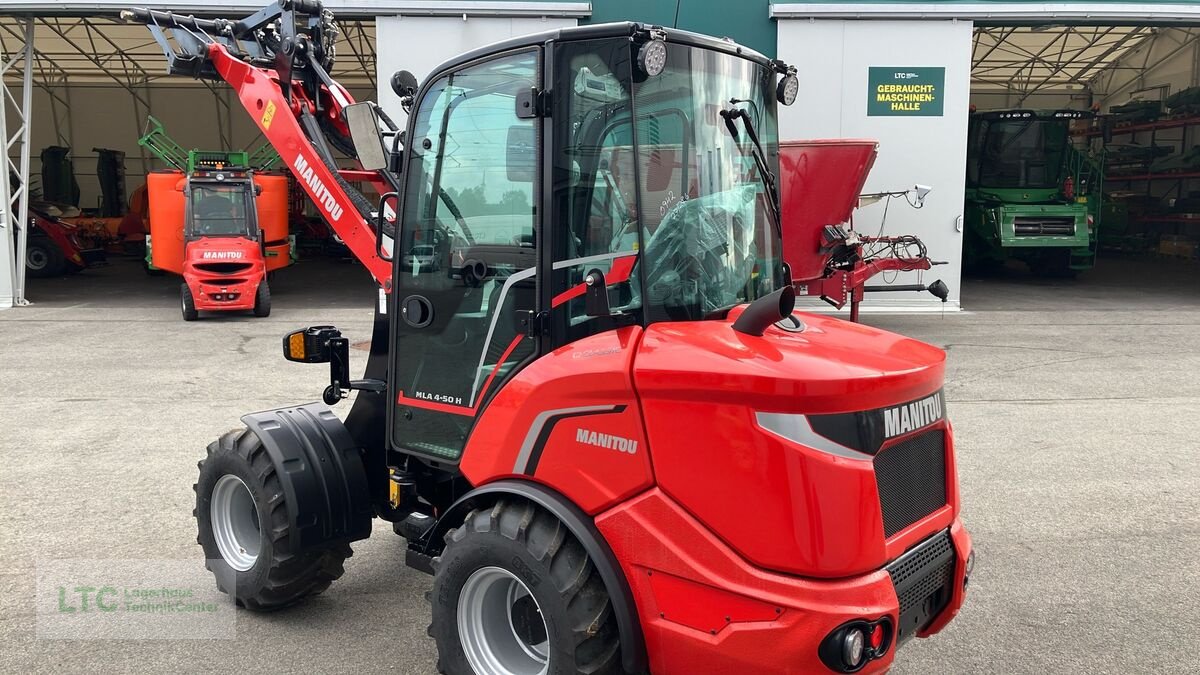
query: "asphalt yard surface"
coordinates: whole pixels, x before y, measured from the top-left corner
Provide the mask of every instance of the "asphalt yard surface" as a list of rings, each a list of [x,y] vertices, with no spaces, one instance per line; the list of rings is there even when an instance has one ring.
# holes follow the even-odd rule
[[[0,312],[0,421],[0,672],[254,671],[432,673],[436,656],[427,634],[429,578],[403,566],[404,542],[382,524],[346,564],[346,574],[329,591],[296,608],[266,615],[236,612],[232,629],[214,637],[201,632],[151,640],[119,621],[103,632],[84,622],[73,632],[58,630],[63,606],[82,609],[76,589],[121,566],[190,566],[198,595],[211,589],[195,539],[193,483],[204,446],[246,412],[318,399],[328,377],[325,367],[286,363],[279,355],[281,334],[307,324],[334,323],[353,341],[368,340],[374,296],[363,269],[343,262],[307,262],[281,273],[272,284],[274,310],[270,318],[210,317],[187,325],[179,319],[177,280],[145,277],[131,260],[76,276],[31,282],[32,307]],[[1200,268],[1187,265],[1115,260],[1075,281],[1041,281],[1020,273],[963,283],[964,312],[944,315],[864,315],[865,322],[935,343],[950,352],[945,391],[956,434],[963,512],[979,555],[965,608],[941,635],[902,646],[894,673],[1196,672],[1192,642],[1200,626],[1200,464],[1197,460],[1200,403]],[[80,571],[64,571],[64,561],[86,561]],[[358,370],[366,352],[351,350]]]

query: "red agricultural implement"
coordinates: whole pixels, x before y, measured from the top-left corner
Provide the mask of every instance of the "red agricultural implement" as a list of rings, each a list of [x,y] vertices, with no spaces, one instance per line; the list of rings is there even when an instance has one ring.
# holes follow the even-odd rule
[[[927,270],[940,263],[929,260],[924,243],[914,235],[866,236],[846,227],[863,196],[861,192],[877,154],[877,142],[870,140],[839,140],[784,141],[780,147],[782,213],[784,230],[784,258],[791,267],[793,282],[798,294],[818,297],[839,309],[850,303],[850,321],[859,321],[859,306],[867,291],[928,291],[945,302],[949,289],[939,280],[929,284],[895,284],[870,287],[865,284],[873,277],[884,272]],[[890,198],[904,193],[882,193],[871,197]]]
[[[406,563],[432,574],[432,625],[440,672],[456,674],[886,672],[905,641],[941,631],[962,606],[974,555],[960,515],[953,440],[942,393],[945,353],[929,344],[829,317],[792,312],[795,295],[782,253],[776,108],[797,97],[795,69],[726,40],[636,23],[592,25],[518,37],[461,55],[437,67],[423,84],[402,70],[391,81],[408,115],[404,131],[372,103],[357,103],[329,76],[336,25],[317,1],[285,0],[239,21],[205,20],[145,10],[125,12],[125,19],[145,23],[167,49],[171,72],[226,82],[380,289],[365,377],[350,378],[347,339],[333,326],[311,326],[283,337],[285,358],[330,366],[324,402],[257,412],[209,446],[196,487],[199,540],[219,586],[251,610],[275,610],[324,590],[341,575],[351,542],[368,537],[377,517],[407,539]],[[350,180],[374,183],[384,198],[374,204],[350,189]],[[360,170],[339,172],[331,147],[359,160]],[[344,422],[328,408],[354,391],[355,401]]]

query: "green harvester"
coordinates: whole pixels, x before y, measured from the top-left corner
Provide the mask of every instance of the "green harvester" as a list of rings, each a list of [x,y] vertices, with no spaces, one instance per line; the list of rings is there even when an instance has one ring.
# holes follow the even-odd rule
[[[998,110],[972,113],[969,126],[965,213],[964,268],[981,272],[1001,267],[1009,257],[1024,261],[1035,273],[1046,276],[1072,276],[1095,265],[1103,176],[1103,157],[1090,155],[1074,147],[1070,134],[1072,122],[1093,116],[1090,112],[1071,110]]]

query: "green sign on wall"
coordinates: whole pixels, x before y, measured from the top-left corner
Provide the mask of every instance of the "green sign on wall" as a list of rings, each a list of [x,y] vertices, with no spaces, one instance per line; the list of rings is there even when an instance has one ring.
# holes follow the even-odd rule
[[[888,67],[869,67],[867,116],[942,116],[945,73],[945,67]]]

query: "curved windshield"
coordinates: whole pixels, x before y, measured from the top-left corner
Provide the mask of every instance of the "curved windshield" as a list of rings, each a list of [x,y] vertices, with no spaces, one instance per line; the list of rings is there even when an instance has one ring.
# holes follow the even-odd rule
[[[187,235],[192,236],[253,236],[252,225],[247,207],[247,185],[240,183],[215,183],[208,184],[191,184],[191,219]]]
[[[1066,148],[1070,142],[1068,120],[1027,119],[1001,120],[978,119],[974,121],[969,152],[968,171],[970,182],[976,186],[985,188],[1044,189],[1055,188],[1060,185],[1064,166]]]
[[[700,48],[669,44],[667,65],[662,74],[634,83],[633,94],[642,185],[641,217],[646,308],[649,321],[668,319],[701,319],[775,290],[781,281],[780,247],[767,180],[755,163],[753,145],[745,127],[736,125],[737,137],[727,127],[725,116],[738,109],[745,109],[764,149],[768,171],[778,171],[778,141],[775,118],[774,75],[766,68],[747,59]],[[681,137],[671,135],[681,127]]]
[[[639,315],[646,322],[706,319],[775,290],[783,283],[780,243],[767,174],[778,172],[778,147],[774,94],[775,76],[771,69],[739,56],[669,42],[666,69],[650,78],[638,71],[634,56],[639,46],[623,40],[571,43],[562,50],[564,65],[560,88],[569,91],[560,108],[557,162],[562,171],[560,185],[573,232],[556,250],[554,292],[567,298],[589,270],[599,268],[607,277],[613,311]],[[569,324],[587,323],[582,300],[566,303]],[[760,170],[749,128],[755,130],[764,151]]]

